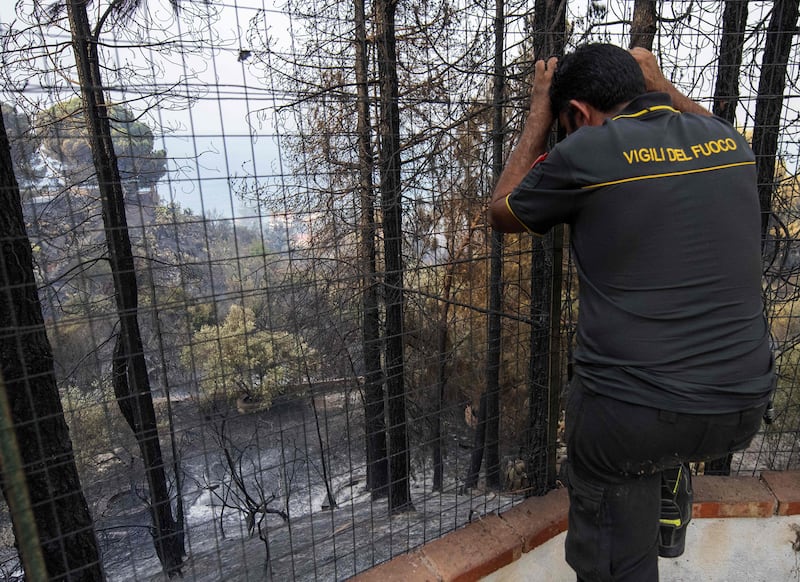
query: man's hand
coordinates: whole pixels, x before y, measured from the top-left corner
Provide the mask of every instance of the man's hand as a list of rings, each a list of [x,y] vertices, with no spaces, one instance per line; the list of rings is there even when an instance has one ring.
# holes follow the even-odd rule
[[[683,112],[704,115],[712,115],[708,110],[679,91],[663,74],[654,54],[645,48],[639,47],[634,47],[629,51],[641,68],[645,82],[646,90],[650,92],[656,91],[669,94],[676,109]]]
[[[551,109],[549,90],[552,83],[553,75],[557,66],[557,57],[551,57],[547,61],[539,60],[535,63],[533,80],[531,90],[531,99],[529,115],[536,115],[543,122],[548,123],[548,130],[553,121]]]
[[[646,49],[641,47],[634,47],[629,51],[641,68],[644,78],[647,92],[667,92],[671,84],[664,76],[653,53]]]
[[[552,57],[546,61],[540,60],[535,63],[531,92],[531,100],[528,117],[523,131],[506,164],[497,182],[489,207],[488,216],[490,224],[496,229],[503,232],[521,232],[525,227],[513,216],[506,203],[506,198],[520,183],[527,174],[534,162],[546,149],[547,139],[554,120],[551,110],[549,92],[558,58]]]

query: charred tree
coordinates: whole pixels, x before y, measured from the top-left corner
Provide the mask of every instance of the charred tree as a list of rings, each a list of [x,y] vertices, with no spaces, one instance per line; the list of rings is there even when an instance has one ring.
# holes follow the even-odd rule
[[[800,0],[776,0],[773,4],[772,12],[767,31],[757,95],[752,145],[756,157],[757,177],[761,214],[762,246],[766,243],[772,209],[772,197],[777,186],[775,174],[780,126],[780,118],[786,85],[787,62],[794,37],[797,32],[798,8]]]
[[[432,453],[434,470],[432,487],[434,491],[444,491],[444,457],[443,453],[444,443],[443,416],[445,405],[445,393],[447,382],[449,332],[450,295],[452,289],[453,277],[452,267],[448,267],[445,277],[442,295],[444,299],[440,308],[439,321],[437,327],[437,347],[438,355],[436,389],[436,415],[433,428],[433,449]]]
[[[180,573],[184,551],[183,531],[173,516],[166,473],[160,445],[155,413],[138,320],[138,287],[131,242],[128,231],[123,188],[120,177],[103,90],[97,39],[89,24],[86,0],[68,0],[67,9],[86,122],[100,194],[104,228],[114,286],[115,303],[119,324],[113,359],[113,385],[119,408],[134,434],[141,452],[150,494],[150,510],[153,522],[152,532],[156,551],[163,568],[171,576]]]
[[[25,229],[20,193],[13,169],[11,152],[5,126],[0,115],[0,364],[13,427],[22,461],[25,485],[31,505],[44,563],[50,580],[97,581],[104,579],[92,521],[76,468],[72,445],[57,386],[52,351],[46,332],[34,274],[32,248]],[[3,469],[0,481],[4,496],[9,500],[9,477]],[[22,533],[16,513],[12,510],[11,517],[15,537]],[[20,557],[25,564],[29,559],[23,544],[18,543]],[[28,579],[36,578],[26,567]]]
[[[501,487],[499,446],[500,412],[500,390],[501,326],[503,275],[503,233],[494,229],[491,234],[489,292],[487,331],[486,385],[480,399],[478,418],[470,464],[463,486],[467,489],[477,486],[481,467],[485,458],[485,478],[487,487],[497,489]],[[503,109],[505,105],[506,75],[504,60],[505,3],[501,0],[495,4],[494,28],[494,54],[492,140],[492,170],[493,182],[497,182],[503,167],[503,148],[506,132]]]
[[[724,5],[720,48],[713,104],[713,113],[734,125],[739,96],[739,77],[743,54],[743,49],[746,23],[748,14],[748,2],[744,0],[727,0]],[[710,461],[705,464],[705,474],[714,475],[729,475],[731,469],[732,453],[724,457]]]
[[[723,13],[721,37],[713,104],[713,113],[734,125],[739,96],[739,78],[743,55],[743,50],[748,10],[748,0],[726,0]]]
[[[528,427],[526,433],[526,462],[531,494],[540,495],[556,485],[556,441],[563,380],[560,363],[560,326],[563,243],[565,234],[563,226],[557,225],[545,236],[532,238],[531,285],[531,311],[530,354],[528,377]],[[565,43],[566,20],[564,4],[556,0],[536,0],[532,28],[533,53],[536,58],[563,54]]]
[[[357,117],[360,221],[359,230],[362,320],[361,324],[364,377],[363,395],[365,419],[367,487],[371,492],[373,499],[384,497],[388,494],[389,475],[385,416],[383,374],[381,363],[380,321],[378,295],[379,280],[377,274],[376,255],[375,193],[373,188],[374,156],[372,145],[368,75],[366,20],[364,0],[354,0],[355,16],[355,72],[357,92]]]
[[[631,25],[631,35],[630,48],[638,47],[642,47],[652,51],[653,43],[657,27],[657,13],[655,0],[635,0]]]
[[[385,305],[385,356],[387,399],[387,422],[389,473],[389,512],[405,511],[412,508],[409,479],[410,461],[408,445],[404,374],[404,310],[402,236],[402,205],[399,94],[395,24],[397,0],[378,0],[375,4],[376,34],[380,97],[380,114],[379,131],[380,143],[379,162],[381,205],[383,224],[385,267],[383,286]]]
[[[481,395],[476,422],[476,430],[474,438],[474,445],[470,459],[470,467],[463,486],[464,490],[477,486],[480,472],[480,468],[482,464],[486,439],[486,432],[487,420],[486,422],[488,392],[484,391]]]
[[[491,256],[489,302],[486,388],[485,415],[486,426],[485,445],[486,452],[485,467],[487,488],[499,489],[501,485],[500,472],[500,369],[502,324],[501,320],[503,285],[503,270],[502,266],[503,248],[503,233],[493,230],[491,241]],[[506,74],[504,58],[505,20],[505,2],[498,0],[495,7],[494,46],[492,159],[492,170],[493,184],[498,180],[503,168],[503,149],[505,133],[504,99],[506,95]]]

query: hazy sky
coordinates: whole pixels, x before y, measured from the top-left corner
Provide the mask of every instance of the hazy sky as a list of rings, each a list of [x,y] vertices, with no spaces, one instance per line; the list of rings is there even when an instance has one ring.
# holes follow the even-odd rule
[[[247,29],[252,18],[261,13],[276,41],[287,36],[289,21],[274,5],[272,0],[211,0],[210,18],[183,8],[177,19],[165,0],[149,0],[147,12],[139,11],[134,22],[150,26],[127,26],[140,31],[138,39],[116,34],[113,27],[100,38],[106,40],[102,56],[106,63],[124,64],[136,69],[137,73],[105,78],[111,100],[123,100],[136,111],[144,111],[152,100],[140,99],[155,86],[174,85],[173,92],[194,97],[189,107],[187,99],[173,99],[150,110],[143,120],[157,130],[158,141],[155,147],[166,149],[171,160],[169,179],[162,180],[159,189],[164,200],[173,199],[197,212],[216,213],[228,216],[247,212],[231,191],[230,177],[275,174],[278,166],[275,127],[265,78],[246,60],[240,61],[240,51],[248,48]],[[69,98],[74,91],[63,79],[41,75],[30,78],[24,91],[42,95],[46,102]],[[165,53],[124,47],[139,44],[158,43],[166,39],[175,43],[175,50]],[[10,23],[17,17],[12,0],[0,0],[0,23]],[[69,39],[67,31],[51,26],[45,33],[50,43],[66,43]],[[12,102],[16,96],[7,94],[1,99]],[[195,49],[182,54],[179,45]],[[55,84],[66,88],[57,93],[52,89]],[[70,50],[61,53],[72,59]],[[26,0],[21,6],[30,6],[30,0]],[[109,2],[94,2],[106,7]],[[155,66],[145,66],[151,59]]]

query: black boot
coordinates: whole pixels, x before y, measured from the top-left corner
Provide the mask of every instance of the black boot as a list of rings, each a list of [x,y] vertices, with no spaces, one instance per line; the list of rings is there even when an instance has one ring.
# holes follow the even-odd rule
[[[692,504],[693,498],[690,472],[686,466],[682,465],[677,468],[663,471],[662,474],[659,554],[661,557],[672,558],[678,557],[683,554],[685,547],[686,528],[692,517]]]

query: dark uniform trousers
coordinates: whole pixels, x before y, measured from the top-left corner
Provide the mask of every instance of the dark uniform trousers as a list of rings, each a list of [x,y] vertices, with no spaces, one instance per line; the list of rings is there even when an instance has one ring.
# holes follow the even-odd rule
[[[566,410],[566,435],[568,452],[567,479],[570,502],[569,523],[565,546],[567,563],[577,572],[579,582],[656,582],[658,578],[659,517],[661,504],[661,471],[674,468],[682,462],[718,459],[729,452],[746,448],[759,428],[765,407],[727,414],[682,414],[631,404],[594,393],[584,388],[577,377],[572,382]]]

